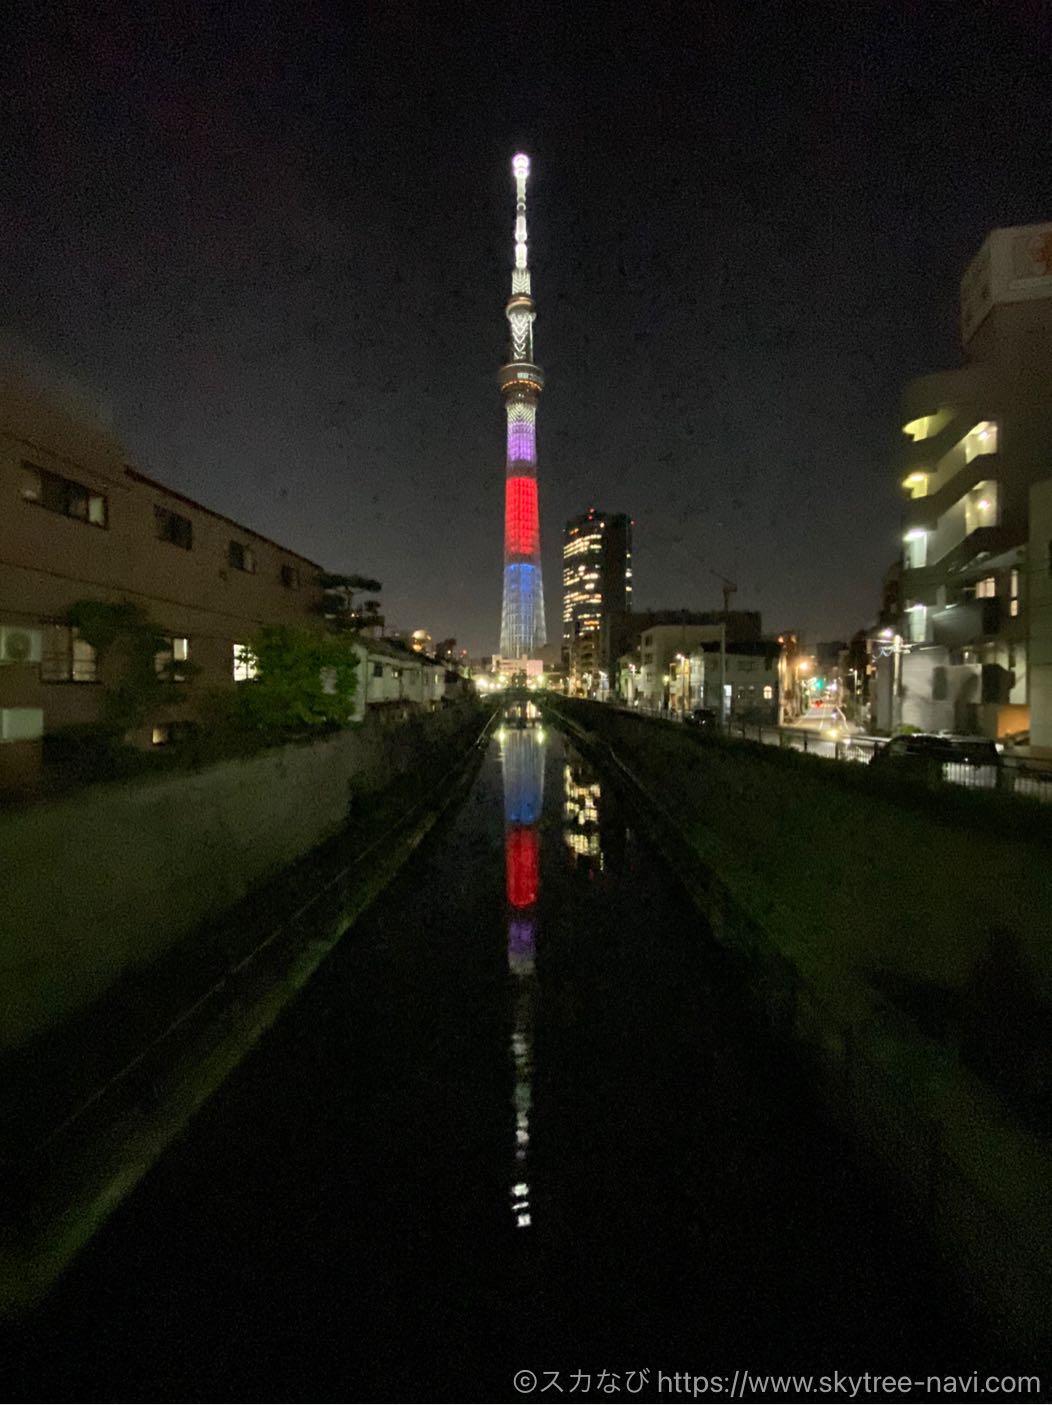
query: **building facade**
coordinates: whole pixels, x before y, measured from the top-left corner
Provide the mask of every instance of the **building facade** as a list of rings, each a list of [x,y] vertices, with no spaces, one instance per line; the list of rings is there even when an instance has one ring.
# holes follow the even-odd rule
[[[680,717],[697,708],[708,708],[724,722],[778,723],[780,696],[779,664],[782,646],[772,641],[731,642],[726,637],[724,625],[658,625],[646,631],[641,637],[638,663],[631,655],[622,656],[620,684],[622,698],[630,707]]]
[[[507,441],[505,496],[503,593],[499,655],[506,659],[537,659],[546,639],[539,527],[536,437],[537,404],[544,385],[544,374],[534,361],[533,328],[535,313],[527,255],[526,197],[529,159],[518,153],[512,161],[516,191],[515,252],[511,296],[505,308],[509,327],[509,360],[500,368],[499,379],[506,415]]]
[[[6,355],[0,362],[0,783],[19,783],[39,770],[43,736],[96,723],[102,714],[107,664],[68,622],[70,608],[83,601],[138,605],[168,644],[155,660],[158,671],[178,678],[185,664],[183,697],[153,710],[147,725],[127,738],[144,746],[167,743],[181,725],[199,719],[201,700],[216,689],[249,682],[251,671],[242,649],[263,626],[286,624],[319,631],[333,627],[325,601],[326,576],[317,563],[125,466],[123,447],[101,417],[40,366]],[[360,685],[356,707],[408,704],[429,709],[471,691],[459,667],[390,640],[374,639],[357,629]]]
[[[877,641],[876,726],[888,731],[901,724],[999,736],[1028,728],[1033,697],[1029,673],[1034,644],[1030,632],[1039,619],[1030,609],[1042,563],[1034,557],[1030,520],[1032,490],[1052,472],[1052,228],[1051,224],[994,230],[961,280],[961,327],[965,363],[961,368],[922,377],[908,384],[903,399],[903,430],[909,441],[898,474],[908,498],[903,520],[899,618],[884,625]]]
[[[99,664],[93,651],[65,621],[70,607],[81,600],[138,603],[171,644],[171,663],[193,666],[192,692],[236,680],[238,650],[263,624],[318,624],[321,599],[318,564],[126,467],[122,446],[106,424],[35,368],[6,359],[0,374],[0,710],[23,714],[14,724],[32,735],[95,721],[99,713]],[[150,732],[187,717],[189,704],[182,704],[153,722]]]
[[[565,523],[563,550],[563,660],[572,693],[604,696],[615,683],[616,661],[625,646],[626,619],[632,603],[632,522],[626,514],[608,513],[593,509]]]

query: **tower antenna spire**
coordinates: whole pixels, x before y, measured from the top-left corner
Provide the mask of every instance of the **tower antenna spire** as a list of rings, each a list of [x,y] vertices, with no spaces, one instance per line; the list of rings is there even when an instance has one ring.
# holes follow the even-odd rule
[[[526,187],[531,165],[528,156],[518,152],[511,162],[516,189],[515,248],[511,293],[505,310],[509,326],[509,358],[498,374],[507,417],[507,442],[503,597],[500,654],[503,659],[526,659],[537,656],[546,639],[539,537],[536,448],[536,408],[544,383],[543,373],[534,361],[533,328],[535,313],[528,262],[526,210]]]

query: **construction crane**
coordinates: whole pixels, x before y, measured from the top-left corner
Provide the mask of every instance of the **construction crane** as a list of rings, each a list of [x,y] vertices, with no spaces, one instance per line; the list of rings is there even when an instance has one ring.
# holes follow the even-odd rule
[[[737,585],[717,571],[712,570],[709,572],[722,582],[722,590],[724,602],[723,609],[726,615],[730,612],[730,601],[731,597],[738,589]]]

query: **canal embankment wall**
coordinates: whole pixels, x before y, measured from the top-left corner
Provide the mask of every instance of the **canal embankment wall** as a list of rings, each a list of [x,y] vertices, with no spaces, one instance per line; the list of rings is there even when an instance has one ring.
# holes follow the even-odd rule
[[[1023,1347],[1048,1340],[1052,1277],[1052,1165],[1049,1012],[1052,1007],[1052,831],[1039,802],[904,784],[859,766],[694,733],[681,726],[582,700],[551,699],[549,707],[601,760],[605,757],[640,801],[640,812],[722,944],[738,953],[745,976],[779,1025],[806,1050],[830,1097],[875,1155],[895,1173],[919,1215],[932,1219],[967,1281],[1001,1329]]]
[[[99,784],[0,814],[0,870],[4,875],[4,897],[0,912],[0,1051],[18,1049],[92,1004],[128,971],[148,966],[176,944],[344,828],[360,806],[400,778],[415,777],[422,791],[437,782],[450,759],[468,748],[478,731],[482,715],[477,705],[465,704],[393,721],[370,715],[361,726],[185,772],[176,770]]]

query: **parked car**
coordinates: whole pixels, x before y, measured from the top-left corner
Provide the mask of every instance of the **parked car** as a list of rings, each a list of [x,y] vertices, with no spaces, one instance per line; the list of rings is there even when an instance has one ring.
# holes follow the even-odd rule
[[[929,770],[939,768],[945,778],[968,784],[992,784],[996,780],[992,773],[1003,764],[995,742],[989,738],[939,733],[917,733],[894,737],[874,751],[870,764],[894,766],[909,770]]]
[[[705,729],[715,730],[718,725],[718,715],[715,709],[703,708],[696,708],[686,714],[684,720],[686,724]]]

